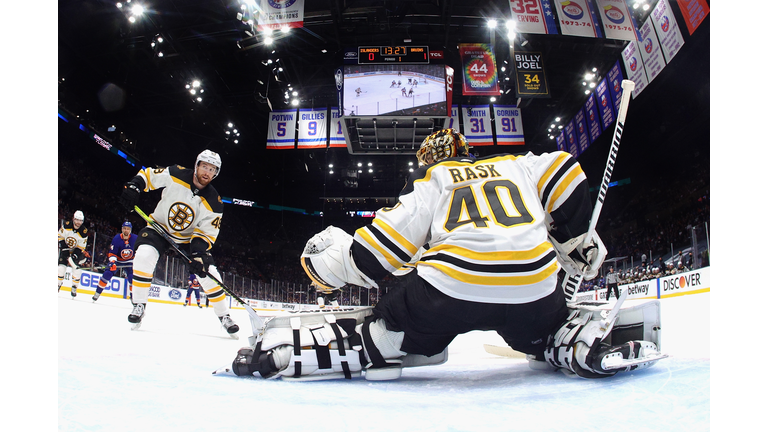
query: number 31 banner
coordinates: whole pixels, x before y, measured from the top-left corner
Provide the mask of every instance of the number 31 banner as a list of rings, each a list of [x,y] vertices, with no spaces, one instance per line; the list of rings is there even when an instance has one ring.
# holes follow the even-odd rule
[[[490,112],[490,105],[482,106],[462,106],[463,116],[464,135],[469,146],[489,146],[494,145]]]
[[[499,89],[498,76],[495,64],[495,57],[492,46],[488,44],[459,44],[459,51],[463,73],[463,95],[467,96],[476,95],[480,95],[499,96]]]

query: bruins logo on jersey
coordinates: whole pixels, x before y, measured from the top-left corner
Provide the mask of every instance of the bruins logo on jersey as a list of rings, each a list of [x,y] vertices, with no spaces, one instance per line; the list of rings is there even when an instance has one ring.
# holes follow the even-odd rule
[[[176,231],[182,231],[188,228],[192,223],[195,217],[194,212],[187,204],[181,202],[177,202],[170,206],[168,216],[169,226]]]
[[[68,248],[74,248],[77,244],[77,240],[73,237],[69,237],[65,239],[65,243],[66,242]]]

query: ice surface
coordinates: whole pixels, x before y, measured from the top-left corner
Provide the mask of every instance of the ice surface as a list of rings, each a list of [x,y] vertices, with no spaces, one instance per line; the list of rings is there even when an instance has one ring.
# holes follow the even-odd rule
[[[85,291],[73,299],[63,289],[58,298],[58,426],[60,431],[270,431],[562,431],[607,430],[656,431],[710,431],[710,384],[709,327],[709,293],[662,300],[662,350],[672,356],[647,369],[598,380],[571,378],[560,373],[529,370],[525,360],[498,357],[484,352],[483,343],[503,344],[495,333],[473,332],[457,337],[449,348],[449,359],[444,365],[405,369],[398,381],[369,382],[364,379],[304,382],[213,376],[212,371],[230,364],[239,348],[247,345],[249,321],[243,308],[231,311],[241,328],[239,341],[227,337],[212,309],[149,303],[141,329],[131,332],[127,317],[132,307],[128,300],[103,297],[95,304]]]

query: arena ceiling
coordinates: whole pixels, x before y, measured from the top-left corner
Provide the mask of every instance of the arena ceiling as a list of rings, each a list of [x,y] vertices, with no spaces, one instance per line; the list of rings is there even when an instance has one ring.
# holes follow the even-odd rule
[[[289,84],[298,94],[300,108],[336,106],[335,70],[341,65],[345,48],[367,45],[422,44],[444,52],[446,63],[458,69],[458,43],[488,43],[493,38],[498,66],[510,64],[510,45],[503,30],[491,31],[486,24],[490,18],[504,22],[511,13],[508,0],[481,1],[431,0],[413,1],[305,0],[304,27],[276,36],[271,46],[236,15],[243,10],[239,0],[142,0],[146,12],[134,23],[128,22],[127,5],[119,9],[114,1],[59,0],[58,29],[59,104],[147,166],[192,165],[197,154],[207,147],[222,154],[223,170],[215,185],[223,196],[316,211],[330,204],[322,198],[352,198],[360,208],[377,209],[381,204],[364,201],[368,198],[395,197],[403,185],[412,156],[356,156],[343,149],[317,150],[265,150],[269,111],[287,107],[286,93]],[[686,44],[678,55],[630,108],[622,153],[615,178],[640,175],[662,155],[672,158],[696,152],[709,154],[709,19],[691,36],[683,29]],[[625,41],[567,36],[523,34],[516,38],[515,50],[542,52],[551,98],[517,100],[514,89],[498,98],[500,104],[519,104],[522,112],[526,146],[503,148],[503,152],[548,151],[556,149],[546,130],[557,116],[570,117],[587,99],[581,84],[585,73],[595,67],[602,76],[620,57]],[[603,137],[579,158],[592,182],[597,183],[604,167],[609,139]],[[356,188],[348,187],[339,174],[328,174],[329,162],[340,168],[358,164],[372,162],[375,172],[361,175]],[[488,104],[488,97],[469,97],[454,93],[454,101],[463,104]],[[198,79],[204,92],[192,97],[186,85]],[[241,133],[236,144],[231,133],[230,122]],[[504,92],[515,81],[502,81]],[[275,77],[276,64],[284,69]],[[646,12],[637,17],[644,22]]]

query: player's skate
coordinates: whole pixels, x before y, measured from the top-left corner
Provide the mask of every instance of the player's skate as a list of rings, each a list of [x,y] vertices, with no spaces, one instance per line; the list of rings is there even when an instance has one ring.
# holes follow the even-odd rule
[[[134,307],[130,315],[129,313],[128,320],[129,322],[133,323],[132,330],[137,330],[141,325],[142,320],[145,313],[145,304],[141,303],[134,303]]]
[[[99,299],[100,295],[100,293],[99,292],[95,292],[92,298],[93,302],[95,302]]]
[[[219,318],[223,327],[227,332],[233,339],[239,339],[238,335],[236,334],[239,330],[239,326],[232,320],[229,314],[220,317]]]
[[[71,296],[72,298],[76,297],[77,293],[77,287],[73,285],[71,288]]]
[[[624,292],[614,307],[604,303],[583,303],[577,304],[564,324],[550,340],[544,354],[546,360],[550,366],[571,372],[583,378],[596,378],[612,376],[621,371],[630,371],[650,367],[659,360],[669,356],[660,352],[660,304],[658,300],[639,302],[627,307],[622,307],[628,291]],[[538,365],[533,361],[531,367]]]

